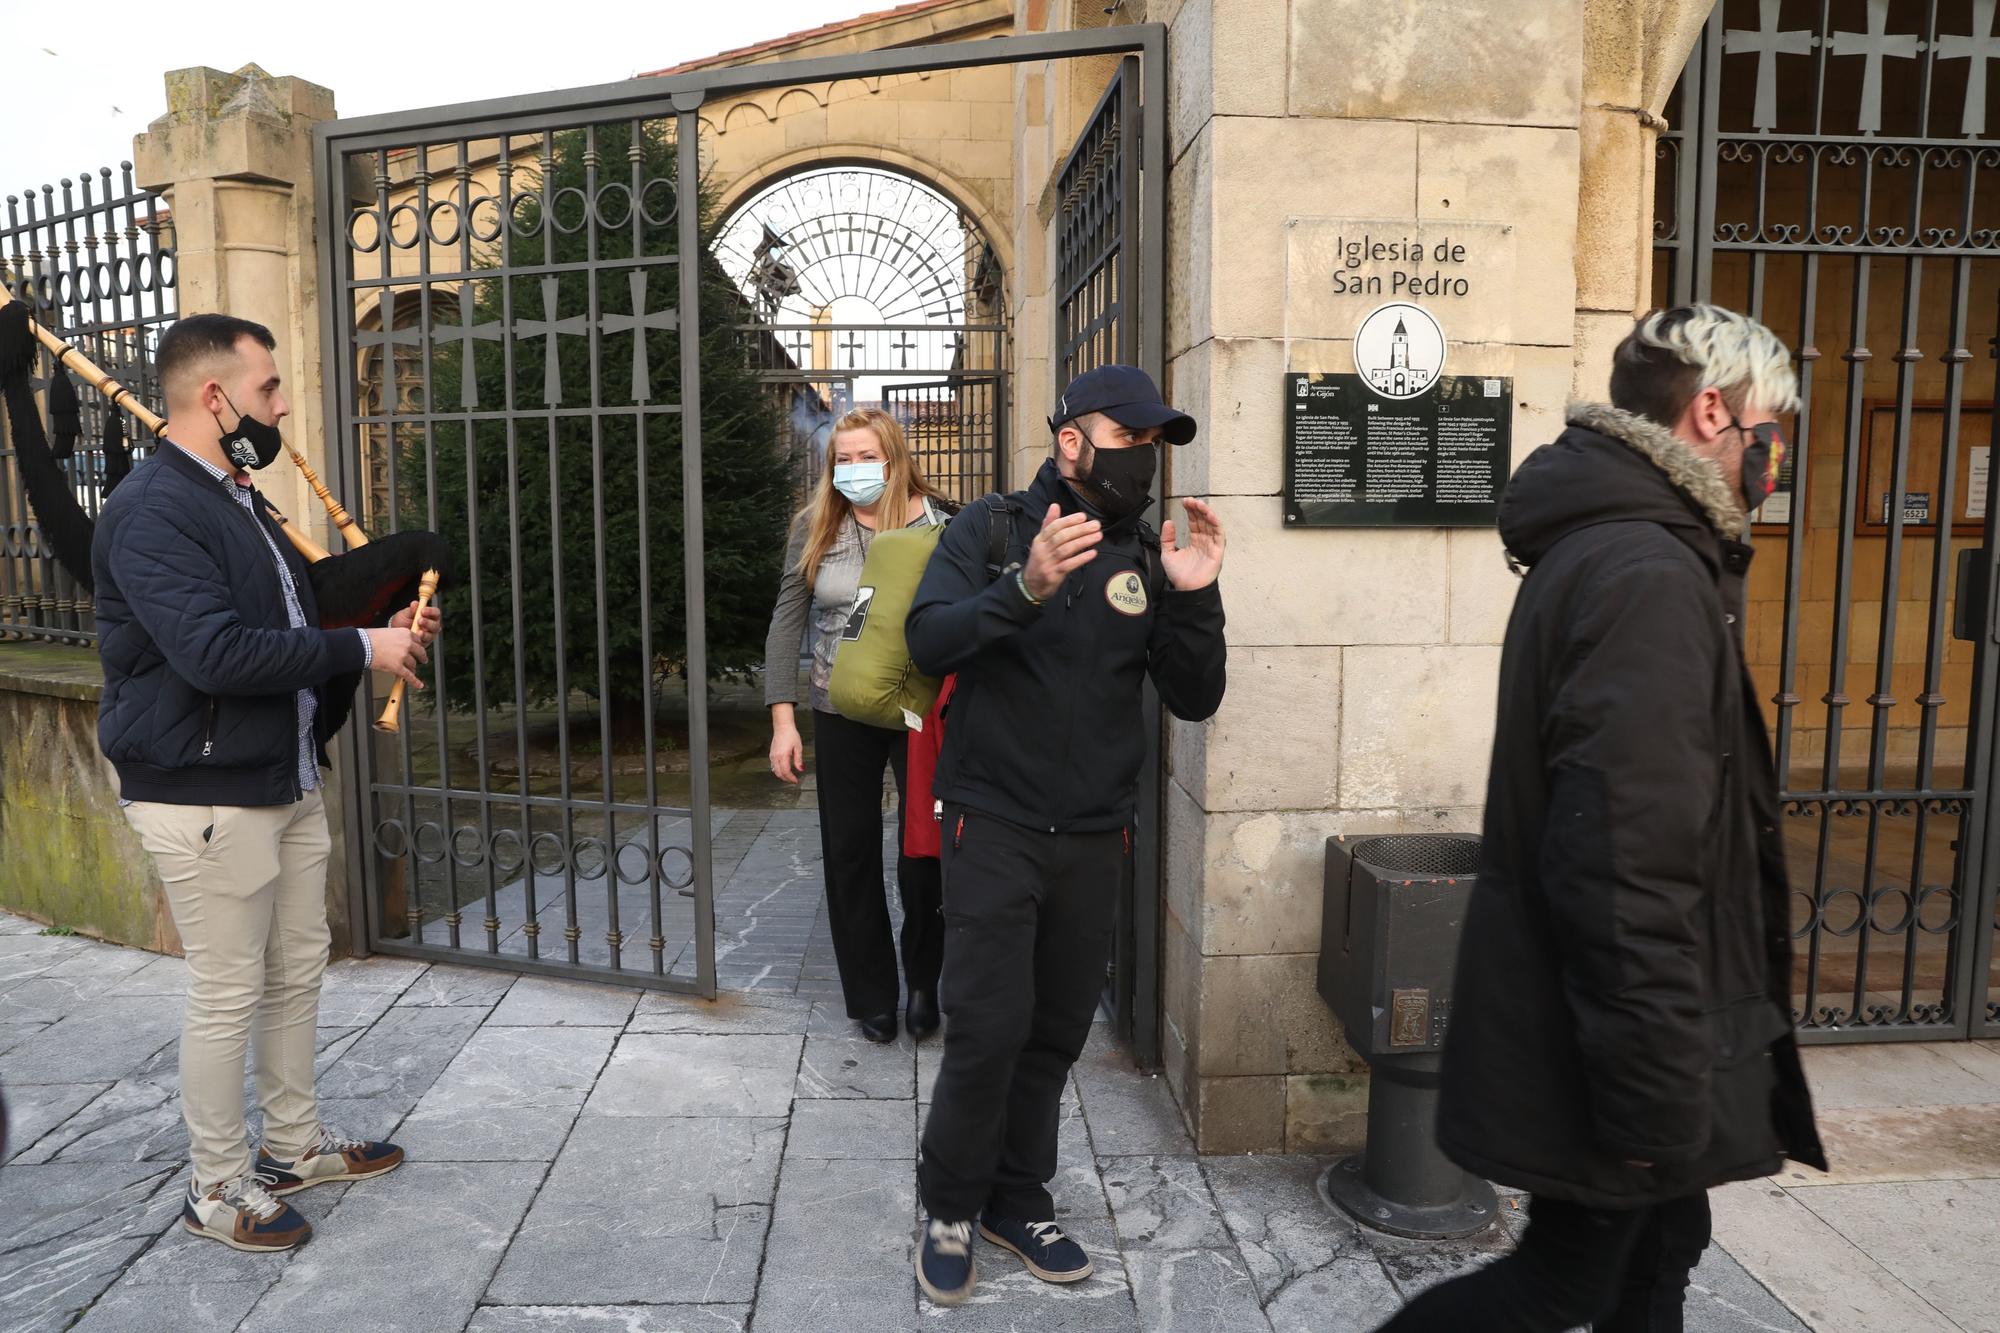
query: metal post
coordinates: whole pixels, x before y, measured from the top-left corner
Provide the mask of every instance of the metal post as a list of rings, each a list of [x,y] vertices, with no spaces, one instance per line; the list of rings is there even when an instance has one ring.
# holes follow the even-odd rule
[[[708,764],[707,660],[705,622],[701,414],[700,293],[702,258],[698,110],[705,98],[699,90],[675,94],[672,101],[678,116],[676,135],[681,376],[681,422],[684,495],[688,727],[689,731],[691,848],[696,889],[694,930],[700,993],[712,999],[716,991],[713,904],[713,857]]]

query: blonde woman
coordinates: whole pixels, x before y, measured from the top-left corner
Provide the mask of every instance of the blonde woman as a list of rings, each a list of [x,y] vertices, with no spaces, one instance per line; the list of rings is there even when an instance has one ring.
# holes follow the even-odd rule
[[[766,701],[772,713],[771,769],[779,779],[796,784],[804,771],[804,748],[796,717],[801,636],[810,633],[815,776],[830,927],[847,1011],[869,1040],[883,1044],[895,1038],[899,991],[896,941],[892,937],[883,878],[882,776],[885,766],[893,770],[899,795],[898,831],[901,827],[908,733],[851,721],[834,712],[827,696],[835,650],[856,595],[865,553],[878,530],[945,523],[950,515],[939,492],[924,480],[896,419],[877,408],[858,408],[836,420],[813,496],[792,525],[783,578],[766,646]],[[900,959],[909,997],[905,1023],[919,1041],[939,1027],[936,994],[943,944],[939,861],[898,855],[898,886],[904,912]]]

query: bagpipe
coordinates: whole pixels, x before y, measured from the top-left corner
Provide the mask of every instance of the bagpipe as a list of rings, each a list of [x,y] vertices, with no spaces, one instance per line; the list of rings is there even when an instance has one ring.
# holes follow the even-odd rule
[[[72,455],[82,430],[80,403],[65,371],[69,370],[159,438],[168,425],[127,389],[62,338],[33,320],[24,305],[0,282],[0,396],[4,396],[14,450],[30,504],[53,558],[85,589],[95,591],[90,552],[95,525],[59,464]],[[450,552],[436,533],[409,529],[373,541],[334,497],[302,455],[287,441],[287,453],[323,504],[348,549],[338,554],[325,550],[260,494],[266,513],[305,561],[322,629],[384,626],[394,611],[416,600],[419,614],[432,600]],[[103,489],[107,495],[132,469],[121,416],[112,412],[105,427]],[[34,400],[34,345],[38,340],[56,359],[48,385],[50,442]],[[399,677],[375,726],[379,731],[397,732],[406,683]]]

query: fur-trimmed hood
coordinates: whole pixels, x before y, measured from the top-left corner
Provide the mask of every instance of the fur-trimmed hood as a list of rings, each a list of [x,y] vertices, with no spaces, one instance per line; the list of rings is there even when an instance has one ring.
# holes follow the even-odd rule
[[[1502,501],[1499,528],[1509,553],[1521,564],[1532,566],[1562,537],[1575,530],[1605,522],[1647,521],[1676,530],[1690,543],[1713,553],[1720,541],[1739,540],[1745,524],[1742,508],[1718,470],[1665,428],[1644,417],[1603,404],[1574,403],[1567,412],[1568,429],[1552,443],[1536,451],[1519,467]]]

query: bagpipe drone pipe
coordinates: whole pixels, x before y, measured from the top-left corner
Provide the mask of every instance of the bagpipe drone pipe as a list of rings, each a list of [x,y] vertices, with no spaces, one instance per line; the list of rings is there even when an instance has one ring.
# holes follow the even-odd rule
[[[74,348],[30,319],[27,308],[0,284],[0,398],[4,398],[11,441],[28,500],[48,550],[78,584],[95,592],[90,551],[96,525],[60,464],[73,453],[82,428],[80,406],[66,370],[72,370],[158,438],[167,424]],[[287,443],[287,449],[350,549],[329,554],[265,499],[266,512],[306,561],[321,628],[378,627],[413,600],[427,605],[448,562],[449,548],[436,533],[414,529],[371,540],[333,497],[301,455]],[[108,413],[104,442],[103,490],[107,496],[132,469],[121,415]],[[47,389],[52,443],[34,399],[35,342],[40,341],[56,358]],[[394,731],[404,687],[399,679],[378,727]]]

